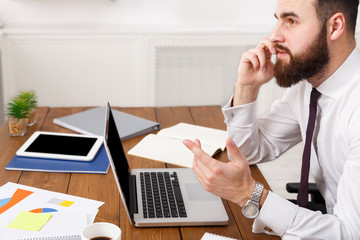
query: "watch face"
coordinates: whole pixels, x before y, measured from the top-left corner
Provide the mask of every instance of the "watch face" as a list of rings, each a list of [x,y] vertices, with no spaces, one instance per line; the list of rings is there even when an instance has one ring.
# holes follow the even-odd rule
[[[250,218],[254,218],[259,214],[259,210],[258,206],[254,203],[249,201],[249,202],[246,203],[242,208],[242,212],[245,217]]]

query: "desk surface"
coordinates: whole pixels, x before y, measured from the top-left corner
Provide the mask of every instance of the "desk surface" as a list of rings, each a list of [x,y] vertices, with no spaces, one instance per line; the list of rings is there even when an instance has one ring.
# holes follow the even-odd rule
[[[21,184],[97,200],[105,202],[98,213],[95,222],[106,221],[120,226],[122,230],[122,239],[156,239],[177,240],[184,239],[189,240],[193,239],[200,240],[205,231],[238,239],[279,239],[279,238],[262,234],[255,234],[251,232],[252,221],[243,217],[239,205],[223,200],[230,219],[228,226],[214,227],[177,227],[155,228],[135,228],[129,223],[110,169],[107,175],[88,174],[49,173],[37,172],[6,171],[5,167],[15,154],[16,150],[21,146],[34,131],[73,132],[52,123],[52,119],[72,114],[88,109],[84,107],[56,108],[40,107],[37,111],[37,123],[33,126],[28,128],[25,137],[9,137],[7,126],[5,123],[0,130],[0,186],[10,181]],[[159,122],[161,128],[169,127],[179,122],[183,122],[226,130],[220,106],[207,106],[205,107],[172,107],[150,108],[114,108],[124,112],[155,121]],[[177,167],[172,165],[128,155],[131,168],[154,168]],[[263,183],[269,189],[268,184],[257,167],[252,165],[251,170],[254,178]],[[126,152],[138,143],[144,136],[140,136],[123,142],[124,147]],[[226,151],[215,157],[221,161],[228,161]]]

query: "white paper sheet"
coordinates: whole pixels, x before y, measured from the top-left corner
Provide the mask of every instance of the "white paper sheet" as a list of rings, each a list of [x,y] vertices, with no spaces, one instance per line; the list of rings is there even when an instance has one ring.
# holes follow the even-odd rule
[[[100,206],[103,205],[103,202],[50,191],[40,189],[9,182],[1,187],[0,188],[0,200],[11,197],[17,189],[21,189],[34,192],[4,212],[0,214],[0,239],[26,239],[50,237],[61,237],[58,239],[66,239],[65,236],[69,236],[69,239],[75,239],[80,235],[81,229],[93,221]],[[51,212],[52,216],[48,222],[43,227],[40,231],[32,231],[9,228],[6,227],[18,216],[21,211],[29,211],[41,208],[50,208],[58,211]],[[74,202],[67,205],[62,203],[66,201]]]

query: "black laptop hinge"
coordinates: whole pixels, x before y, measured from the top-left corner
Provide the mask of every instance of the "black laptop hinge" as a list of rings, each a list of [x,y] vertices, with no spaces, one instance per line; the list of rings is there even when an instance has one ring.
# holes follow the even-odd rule
[[[136,176],[134,175],[130,175],[130,214],[132,215],[136,213],[138,213],[137,194],[136,187]]]

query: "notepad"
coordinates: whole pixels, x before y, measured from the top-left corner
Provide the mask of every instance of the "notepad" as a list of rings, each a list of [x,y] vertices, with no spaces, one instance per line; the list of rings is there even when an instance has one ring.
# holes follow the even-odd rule
[[[201,239],[202,240],[235,240],[237,239],[221,236],[219,235],[206,232]]]
[[[178,125],[163,129],[156,134],[149,134],[144,138],[133,148],[128,153],[128,154],[177,165],[192,168],[194,155],[190,150],[186,148],[182,142],[185,138],[190,140],[199,139],[203,150],[211,156],[213,156],[217,153],[223,151],[225,147],[227,137],[227,133],[226,131],[183,123],[176,124]]]

